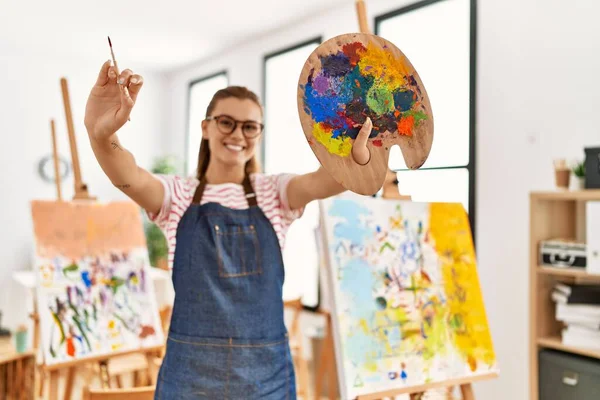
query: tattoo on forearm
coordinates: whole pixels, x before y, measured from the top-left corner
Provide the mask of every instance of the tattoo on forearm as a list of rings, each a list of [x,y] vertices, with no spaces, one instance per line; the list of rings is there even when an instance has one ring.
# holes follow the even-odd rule
[[[119,149],[117,150],[123,151],[123,150],[117,142],[114,141],[112,142],[111,143],[113,150]]]
[[[121,185],[114,185],[118,188],[121,189],[125,189],[130,188],[130,185],[128,184],[125,184]]]

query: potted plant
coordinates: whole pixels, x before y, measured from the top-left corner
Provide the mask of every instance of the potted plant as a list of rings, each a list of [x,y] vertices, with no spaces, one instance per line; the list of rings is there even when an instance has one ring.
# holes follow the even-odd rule
[[[580,190],[585,188],[585,164],[583,161],[579,161],[575,163],[576,164],[572,167],[572,171],[575,176],[576,176],[577,180],[578,188]]]
[[[164,234],[158,226],[146,219],[145,228],[145,232],[150,262],[152,266],[167,270],[168,270],[168,245]],[[178,169],[176,166],[176,159],[170,156],[156,158],[151,169],[152,173],[165,175],[177,173]]]

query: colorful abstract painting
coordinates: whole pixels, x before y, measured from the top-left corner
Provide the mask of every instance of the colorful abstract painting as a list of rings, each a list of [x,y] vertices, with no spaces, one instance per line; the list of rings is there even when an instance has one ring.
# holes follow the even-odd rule
[[[34,267],[36,272],[38,309],[45,363],[49,365],[139,348],[159,346],[163,344],[163,334],[159,315],[149,271],[150,267],[141,216],[139,208],[133,202],[116,202],[112,203],[35,201],[31,204],[35,243]]]
[[[345,157],[351,154],[352,144],[367,117],[373,121],[373,129],[370,137],[374,146],[382,147],[385,139],[401,136],[413,136],[414,132],[426,121],[431,119],[429,106],[425,91],[422,86],[415,71],[405,57],[391,43],[383,44],[376,41],[362,42],[358,40],[345,43],[337,43],[333,38],[331,44],[326,44],[317,50],[318,59],[311,64],[312,68],[305,82],[300,84],[301,98],[305,113],[312,119],[312,134],[315,140],[323,145],[330,153]]]
[[[359,395],[394,389],[400,389],[497,372],[496,360],[478,279],[477,268],[468,217],[461,204],[425,203],[377,199],[349,194],[321,201],[322,228],[326,246],[337,360],[343,399],[351,399]]]

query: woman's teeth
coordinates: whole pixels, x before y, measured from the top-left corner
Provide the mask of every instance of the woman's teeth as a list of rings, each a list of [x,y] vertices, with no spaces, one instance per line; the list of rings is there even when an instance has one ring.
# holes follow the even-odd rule
[[[243,150],[243,147],[238,145],[226,144],[225,146],[229,149],[233,151],[240,152]]]

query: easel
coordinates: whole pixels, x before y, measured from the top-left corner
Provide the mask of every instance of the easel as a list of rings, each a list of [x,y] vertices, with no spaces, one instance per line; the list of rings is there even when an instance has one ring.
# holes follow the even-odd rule
[[[43,394],[43,375],[49,372],[49,400],[58,400],[58,391],[61,371],[66,371],[66,382],[64,394],[64,400],[70,400],[76,373],[79,370],[87,364],[98,363],[101,384],[103,388],[110,388],[110,379],[108,368],[108,362],[113,358],[142,352],[146,356],[149,369],[154,365],[154,359],[159,356],[164,346],[160,345],[151,347],[135,349],[94,357],[52,365],[48,365],[44,362],[38,367],[41,374],[39,396]],[[74,193],[73,200],[84,201],[94,201],[96,198],[89,195],[88,188],[82,181],[74,128],[67,81],[63,76],[60,81],[68,131],[74,177]],[[62,199],[58,166],[58,156],[56,148],[54,121],[51,121],[54,165],[55,170],[58,199]],[[34,321],[34,346],[38,350],[39,340],[39,317],[37,304],[35,300],[34,311],[31,316]],[[150,384],[156,384],[154,376],[150,376]]]

